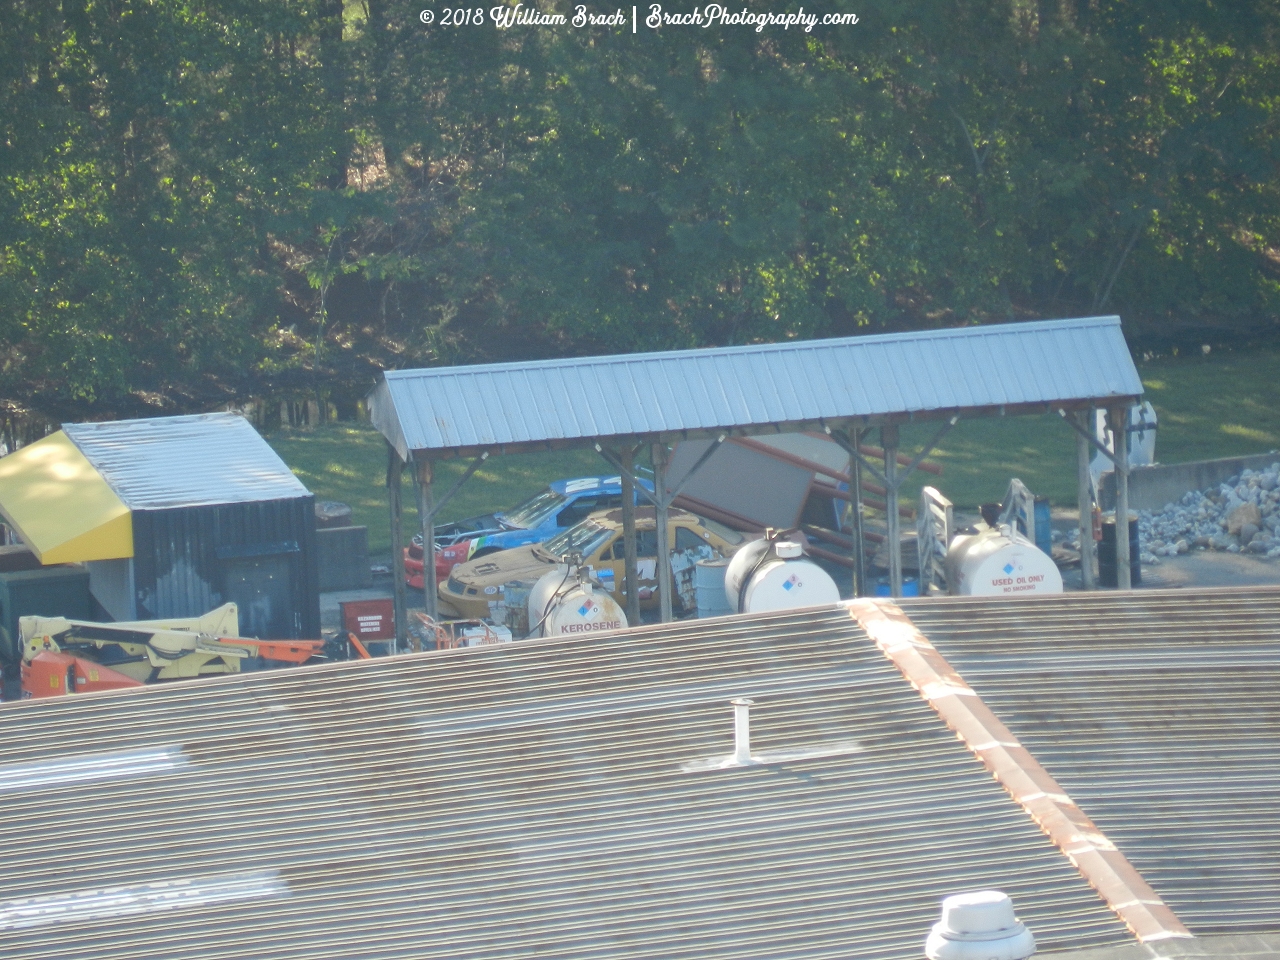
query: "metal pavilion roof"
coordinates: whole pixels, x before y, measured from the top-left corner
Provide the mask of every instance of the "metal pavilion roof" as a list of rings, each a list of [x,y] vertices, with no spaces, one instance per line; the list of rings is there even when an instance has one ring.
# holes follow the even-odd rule
[[[44,960],[217,958],[221,960],[551,957],[632,960],[915,958],[944,894],[995,886],[1008,892],[1044,950],[1121,944],[1130,936],[1093,890],[885,659],[845,609],[832,608],[643,628],[605,637],[539,641],[7,705],[0,709],[0,819],[8,854],[0,880],[0,956]],[[710,769],[732,751],[731,697],[752,696],[752,747],[774,761],[750,768]]]
[[[63,431],[129,509],[158,509],[290,499],[311,494],[245,418],[228,412],[196,415],[63,425]]]
[[[1224,588],[1205,595],[1186,590],[1068,595],[1021,599],[969,598],[900,601],[900,607],[1138,870],[1196,936],[1277,931],[1276,906],[1280,901],[1280,825],[1276,818],[1280,776],[1280,588]]]
[[[405,460],[414,451],[451,452],[619,437],[695,433],[731,429],[740,433],[813,428],[825,422],[857,417],[872,420],[959,411],[1097,402],[1138,396],[1144,391],[1116,316],[1109,316],[750,346],[459,367],[389,371],[368,397],[373,421]]]

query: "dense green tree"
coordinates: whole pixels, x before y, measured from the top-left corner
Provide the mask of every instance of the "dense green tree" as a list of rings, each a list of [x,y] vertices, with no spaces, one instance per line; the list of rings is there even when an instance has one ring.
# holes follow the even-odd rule
[[[55,414],[101,406],[107,410],[141,409],[166,399],[198,405],[232,396],[279,342],[281,271],[290,269],[289,244],[311,244],[329,213],[321,198],[335,167],[345,111],[332,112],[333,91],[315,29],[322,12],[299,3],[217,3],[12,0],[6,3],[1,98],[0,208],[5,228],[0,266],[0,347],[5,355],[3,390]]]
[[[1195,0],[913,0],[864,8],[833,0],[818,11],[858,13],[857,26],[790,28],[613,27],[442,25],[445,3],[397,0],[0,0],[7,30],[0,37],[0,394],[58,416],[196,407],[251,394],[324,394],[349,410],[378,367],[670,348],[1096,312],[1121,312],[1138,346],[1275,336],[1280,308],[1280,64],[1274,3]]]

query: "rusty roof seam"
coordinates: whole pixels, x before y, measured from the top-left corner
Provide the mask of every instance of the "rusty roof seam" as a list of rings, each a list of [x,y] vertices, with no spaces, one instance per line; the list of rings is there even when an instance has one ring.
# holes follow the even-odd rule
[[[918,629],[896,603],[863,599],[848,602],[850,614],[913,686],[1072,863],[1142,943],[1193,935],[1117,848],[1074,802],[1070,801],[1066,792],[1025,747],[1002,745],[1017,742],[1012,733]],[[927,693],[942,688],[969,690],[970,696],[940,696]],[[902,643],[908,630],[918,636],[915,643]]]

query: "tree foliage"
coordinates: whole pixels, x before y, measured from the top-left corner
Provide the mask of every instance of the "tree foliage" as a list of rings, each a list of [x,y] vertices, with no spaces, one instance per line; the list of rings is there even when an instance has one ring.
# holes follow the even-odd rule
[[[572,27],[423,26],[420,3],[389,0],[0,0],[6,23],[0,67],[0,389],[7,400],[62,417],[193,408],[255,394],[314,392],[350,405],[382,367],[687,347],[1118,311],[1141,347],[1275,336],[1280,308],[1280,70],[1276,6],[1263,0],[1004,0],[981,4],[912,0],[861,9],[833,0],[818,11],[858,13],[858,25],[800,29]]]

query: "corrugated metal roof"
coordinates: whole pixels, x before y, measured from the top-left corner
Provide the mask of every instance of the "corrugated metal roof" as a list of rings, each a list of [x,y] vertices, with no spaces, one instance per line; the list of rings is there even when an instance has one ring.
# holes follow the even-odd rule
[[[1195,935],[1226,934],[1277,929],[1276,905],[1280,903],[1280,826],[1276,814],[1280,783],[1280,588],[1241,588],[1203,594],[1186,590],[1067,595],[1013,600],[977,598],[901,601],[901,608],[1097,824]]]
[[[1280,931],[1267,933],[1201,937],[1190,940],[1171,940],[1143,945],[1135,944],[1111,947],[1036,954],[1043,960],[1148,960],[1165,957],[1181,960],[1280,960]]]
[[[230,412],[198,415],[63,425],[63,430],[130,509],[158,509],[296,498],[311,494],[245,418]]]
[[[1116,316],[1110,316],[751,346],[462,367],[388,371],[369,397],[373,422],[406,459],[411,450],[443,450],[729,428],[815,425],[818,421],[1139,396],[1143,389]]]
[[[8,958],[220,958],[600,958],[672,960],[917,957],[944,894],[993,886],[1007,891],[1043,949],[1124,944],[1129,935],[1077,873],[935,716],[842,608],[675,624],[597,638],[558,639],[9,705],[0,709],[0,781],[22,785],[0,795],[7,868],[0,873],[0,954]],[[766,766],[687,773],[685,765],[732,752],[731,697],[753,696],[753,749],[801,756]]]

